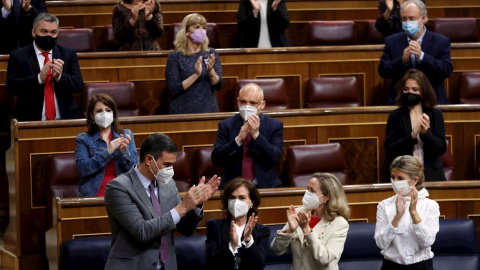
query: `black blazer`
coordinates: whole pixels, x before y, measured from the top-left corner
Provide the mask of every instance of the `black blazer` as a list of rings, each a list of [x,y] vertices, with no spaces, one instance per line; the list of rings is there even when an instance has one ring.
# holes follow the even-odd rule
[[[228,246],[230,241],[230,233],[231,219],[211,219],[206,222],[207,233],[206,248],[206,259],[207,269],[211,270],[216,269],[221,270],[234,269],[234,257]],[[267,227],[257,223],[252,231],[252,235],[254,242],[251,247],[247,249],[243,246],[237,250],[241,261],[239,269],[260,270],[264,268],[266,261],[266,253],[270,231]],[[239,241],[243,241],[243,235],[242,235]]]
[[[453,70],[450,54],[450,39],[442,35],[426,30],[421,46],[424,56],[422,61],[416,63],[415,68],[425,73],[431,84],[436,94],[437,100],[439,104],[447,104],[449,103],[445,88],[444,80],[450,76]],[[390,90],[388,104],[393,105],[397,95],[396,84],[407,70],[413,68],[412,63],[405,65],[402,60],[403,51],[408,45],[407,35],[403,32],[392,35],[386,38],[385,45],[378,69],[379,75],[383,78],[392,79],[391,88]]]
[[[241,0],[238,11],[238,37],[239,47],[252,47],[256,48],[258,45],[260,35],[261,17],[261,11],[257,14],[257,18],[255,18],[252,11],[253,7],[250,0]],[[290,43],[285,31],[289,25],[289,20],[288,11],[284,0],[282,0],[275,11],[273,11],[272,7],[273,0],[267,0],[267,23],[269,32],[270,40],[272,47],[289,47]]]
[[[32,8],[30,10],[26,11],[20,8],[20,18],[18,24],[13,11],[13,5],[11,11],[5,20],[2,15],[0,18],[0,29],[2,29],[2,33],[3,37],[0,41],[0,54],[8,54],[17,48],[17,41],[19,41],[21,47],[29,44],[33,42],[33,38],[31,33],[33,26],[33,22],[36,16],[41,13],[47,12],[47,6],[44,0],[31,0],[31,4]],[[0,2],[0,9],[3,8],[3,4],[4,3]]]
[[[17,96],[16,104],[14,112],[14,117],[19,121],[34,121],[41,120],[44,100],[44,85],[38,83],[38,76],[40,69],[33,45],[33,43],[11,53],[8,61],[6,87],[9,94]],[[80,110],[73,97],[73,93],[77,93],[83,91],[83,81],[76,52],[74,49],[56,45],[53,49],[53,59],[62,59],[64,62],[63,70],[60,80],[57,82],[53,80],[55,94],[62,119],[68,119],[81,118]]]
[[[424,135],[420,133],[420,137],[424,144],[424,172],[426,181],[435,181],[446,180],[443,169],[443,165],[439,157],[445,153],[446,149],[445,128],[444,119],[441,111],[437,108],[429,109],[424,108],[423,112],[429,116],[430,120],[430,127]],[[413,155],[413,146],[417,143],[417,139],[412,139],[411,134],[412,131],[409,110],[407,107],[401,107],[391,111],[387,122],[385,144],[385,152],[387,160],[386,180],[390,181],[390,176],[389,167],[392,161],[397,157],[403,155]]]
[[[256,179],[260,188],[278,187],[282,185],[277,172],[276,166],[283,152],[283,122],[260,113],[260,127],[259,131],[260,135],[255,140],[251,140],[248,146],[251,151]],[[239,114],[235,115],[220,122],[214,147],[211,157],[214,164],[220,167],[225,167],[224,177],[221,180],[220,187],[224,187],[228,181],[234,178],[242,176],[243,143],[239,148],[235,140],[243,124],[243,120]]]

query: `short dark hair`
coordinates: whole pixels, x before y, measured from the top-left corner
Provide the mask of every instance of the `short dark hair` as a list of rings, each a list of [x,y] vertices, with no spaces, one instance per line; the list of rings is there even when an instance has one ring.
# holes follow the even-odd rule
[[[437,103],[436,95],[426,75],[422,71],[415,69],[408,69],[396,85],[397,91],[396,104],[400,106],[408,106],[402,103],[402,98],[403,90],[405,86],[407,80],[410,79],[414,80],[418,83],[422,97],[421,104],[422,102],[422,107],[432,109]]]
[[[228,210],[228,200],[230,196],[235,190],[241,186],[245,186],[249,192],[249,197],[252,202],[252,206],[249,210],[247,214],[247,218],[251,216],[253,213],[258,214],[258,208],[260,204],[261,200],[261,196],[256,187],[251,180],[243,179],[245,178],[235,178],[229,181],[228,181],[221,193],[222,209],[226,211],[227,218],[231,219],[232,217],[231,213]]]
[[[143,142],[141,146],[140,153],[140,162],[144,161],[147,154],[152,155],[156,161],[163,153],[165,151],[169,153],[177,153],[177,145],[169,137],[164,134],[160,133],[155,133],[148,136]]]
[[[123,134],[123,130],[120,127],[119,121],[117,115],[118,117],[118,112],[114,101],[109,95],[105,94],[96,94],[90,99],[87,108],[87,119],[88,135],[92,136],[99,131],[97,124],[96,125],[94,121],[95,119],[93,115],[94,114],[93,109],[94,111],[95,105],[99,102],[101,102],[111,109],[113,113],[113,122],[111,126],[112,129],[119,134]]]

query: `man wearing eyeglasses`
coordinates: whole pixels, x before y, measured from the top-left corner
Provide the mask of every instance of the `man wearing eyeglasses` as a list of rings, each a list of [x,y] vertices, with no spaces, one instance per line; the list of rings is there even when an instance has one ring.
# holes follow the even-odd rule
[[[401,16],[403,32],[397,33],[390,36],[386,39],[385,45],[378,69],[379,75],[383,78],[388,79],[392,79],[391,87],[388,99],[388,104],[393,105],[397,96],[396,85],[399,80],[408,69],[417,69],[426,74],[436,94],[438,104],[448,104],[449,102],[446,94],[444,80],[448,78],[453,70],[450,54],[450,42],[449,38],[436,33],[431,32],[426,29],[425,24],[428,20],[427,10],[424,3],[419,0],[409,0],[403,4],[400,11]]]

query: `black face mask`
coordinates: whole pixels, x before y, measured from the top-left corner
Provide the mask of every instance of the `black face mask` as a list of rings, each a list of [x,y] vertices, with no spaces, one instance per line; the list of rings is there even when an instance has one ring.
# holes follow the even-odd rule
[[[37,35],[35,39],[35,43],[36,43],[38,47],[45,51],[50,51],[55,46],[57,42],[57,38],[54,38],[50,36],[39,36]]]
[[[403,93],[402,96],[402,104],[405,105],[409,106],[409,107],[417,105],[420,101],[421,103],[421,97],[419,94],[409,93]]]

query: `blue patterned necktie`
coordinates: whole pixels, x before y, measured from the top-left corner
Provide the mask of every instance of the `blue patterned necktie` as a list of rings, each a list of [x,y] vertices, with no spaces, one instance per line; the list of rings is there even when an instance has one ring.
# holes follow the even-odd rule
[[[416,58],[414,54],[411,54],[411,61],[413,69],[415,69],[416,62]]]

